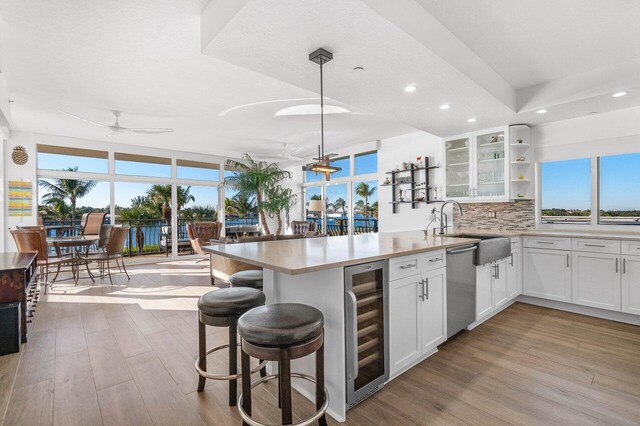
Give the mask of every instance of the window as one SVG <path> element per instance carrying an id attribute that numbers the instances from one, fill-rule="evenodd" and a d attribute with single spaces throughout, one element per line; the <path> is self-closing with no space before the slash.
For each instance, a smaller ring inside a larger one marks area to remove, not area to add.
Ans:
<path id="1" fill-rule="evenodd" d="M 591 158 L 542 163 L 541 168 L 542 207 L 541 218 L 542 223 L 574 223 L 589 224 L 591 220 Z"/>
<path id="2" fill-rule="evenodd" d="M 338 167 L 342 168 L 342 170 L 331 174 L 331 179 L 335 178 L 346 177 L 350 176 L 350 157 L 339 158 L 333 159 L 330 163 L 331 166 Z"/>
<path id="3" fill-rule="evenodd" d="M 349 218 L 348 185 L 347 183 L 343 183 L 339 184 L 326 185 L 327 221 L 328 235 L 347 235 L 348 233 Z"/>
<path id="4" fill-rule="evenodd" d="M 209 222 L 218 221 L 218 188 L 215 186 L 203 186 L 177 185 L 177 191 L 178 209 L 177 213 L 178 221 L 178 254 L 191 254 L 191 243 L 187 244 L 189 237 L 187 231 L 187 223 L 192 222 Z"/>
<path id="5" fill-rule="evenodd" d="M 95 150 L 69 147 L 54 146 L 39 144 L 37 147 L 37 156 L 38 168 L 42 170 L 59 170 L 74 171 L 96 173 L 108 173 L 108 152 Z"/>
<path id="6" fill-rule="evenodd" d="M 599 223 L 619 225 L 640 224 L 640 153 L 631 154 L 601 157 L 599 162 L 600 172 L 599 192 L 600 196 L 600 218 Z"/>
<path id="7" fill-rule="evenodd" d="M 372 180 L 370 181 L 353 183 L 354 221 L 354 234 L 373 232 L 377 232 L 378 228 L 378 180 Z"/>
<path id="8" fill-rule="evenodd" d="M 324 175 L 322 173 L 318 173 L 307 171 L 304 172 L 305 176 L 305 182 L 318 182 L 323 180 L 324 179 Z"/>
<path id="9" fill-rule="evenodd" d="M 322 194 L 323 186 L 314 186 L 305 188 L 305 214 L 306 220 L 316 222 L 316 229 L 320 232 L 324 232 L 322 228 L 322 222 L 323 212 L 317 211 L 309 211 L 310 202 L 313 200 L 323 200 Z"/>
<path id="10" fill-rule="evenodd" d="M 177 159 L 176 164 L 176 174 L 178 179 L 202 180 L 205 181 L 220 181 L 220 176 L 219 165 L 217 164 L 203 162 Z"/>
<path id="11" fill-rule="evenodd" d="M 377 151 L 372 152 L 357 154 L 355 157 L 355 175 L 370 174 L 377 173 Z"/>
<path id="12" fill-rule="evenodd" d="M 160 177 L 171 178 L 171 159 L 167 158 L 141 155 L 115 152 L 115 173 L 121 175 L 143 176 L 152 177 Z"/>

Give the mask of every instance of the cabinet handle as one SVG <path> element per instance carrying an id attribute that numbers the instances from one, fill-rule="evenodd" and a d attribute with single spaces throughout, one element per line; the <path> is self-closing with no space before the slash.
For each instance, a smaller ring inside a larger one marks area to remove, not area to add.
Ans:
<path id="1" fill-rule="evenodd" d="M 567 268 L 571 267 L 570 266 L 570 256 L 567 252 L 566 256 L 567 264 Z"/>
<path id="2" fill-rule="evenodd" d="M 401 265 L 400 268 L 401 270 L 402 268 L 402 270 L 416 267 L 416 264 L 409 264 L 405 265 Z"/>
<path id="3" fill-rule="evenodd" d="M 556 243 L 553 242 L 545 241 L 537 241 L 537 243 L 542 244 L 548 244 L 552 245 Z"/>
<path id="4" fill-rule="evenodd" d="M 589 247 L 596 247 L 603 248 L 607 247 L 605 245 L 595 244 L 586 244 L 585 242 L 584 246 Z"/>
<path id="5" fill-rule="evenodd" d="M 513 266 L 514 265 L 513 260 L 513 254 L 511 254 L 510 257 L 510 266 Z"/>
<path id="6" fill-rule="evenodd" d="M 424 302 L 425 298 L 424 283 L 424 279 L 419 281 L 421 292 L 421 294 L 419 296 Z"/>
<path id="7" fill-rule="evenodd" d="M 624 258 L 623 261 L 623 274 L 626 274 L 626 258 Z"/>
<path id="8" fill-rule="evenodd" d="M 496 279 L 499 279 L 500 275 L 500 265 L 498 264 L 496 264 Z"/>
<path id="9" fill-rule="evenodd" d="M 429 282 L 428 278 L 427 278 L 423 280 L 424 284 L 424 289 L 425 299 L 423 300 L 428 300 L 429 298 Z"/>
<path id="10" fill-rule="evenodd" d="M 616 258 L 616 273 L 620 272 L 619 271 L 619 258 Z"/>

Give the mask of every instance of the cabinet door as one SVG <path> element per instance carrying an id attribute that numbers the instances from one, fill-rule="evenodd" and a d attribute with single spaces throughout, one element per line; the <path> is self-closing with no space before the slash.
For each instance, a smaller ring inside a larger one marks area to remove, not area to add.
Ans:
<path id="1" fill-rule="evenodd" d="M 511 256 L 507 260 L 507 277 L 508 299 L 510 300 L 516 297 L 521 294 L 522 290 L 522 281 L 521 258 L 521 254 L 520 250 L 513 250 Z"/>
<path id="2" fill-rule="evenodd" d="M 572 303 L 604 309 L 621 311 L 621 280 L 619 255 L 615 254 L 589 253 L 583 252 L 573 252 L 572 287 Z"/>
<path id="3" fill-rule="evenodd" d="M 507 258 L 499 261 L 495 262 L 494 266 L 493 275 L 493 306 L 497 307 L 505 303 L 508 299 L 507 276 L 508 273 L 507 268 Z"/>
<path id="4" fill-rule="evenodd" d="M 622 295 L 621 299 L 623 312 L 640 315 L 640 256 L 623 256 L 622 273 Z"/>
<path id="5" fill-rule="evenodd" d="M 389 300 L 390 354 L 390 368 L 392 376 L 421 356 L 421 329 L 419 308 L 421 301 L 418 296 L 422 294 L 421 275 L 415 275 L 390 282 Z"/>
<path id="6" fill-rule="evenodd" d="M 493 279 L 493 263 L 476 267 L 476 322 L 490 313 L 493 309 L 492 281 Z"/>
<path id="7" fill-rule="evenodd" d="M 506 136 L 506 129 L 500 128 L 474 134 L 474 154 L 472 158 L 474 163 L 473 169 L 472 187 L 474 187 L 473 196 L 477 199 L 504 199 L 507 195 L 507 185 L 509 161 L 508 140 Z"/>
<path id="8" fill-rule="evenodd" d="M 429 351 L 446 340 L 446 280 L 446 268 L 440 268 L 423 274 L 423 293 L 419 302 L 421 314 L 422 338 L 422 353 Z"/>
<path id="9" fill-rule="evenodd" d="M 446 183 L 445 198 L 464 199 L 470 197 L 471 157 L 471 134 L 450 138 L 444 140 L 446 175 L 445 174 Z"/>
<path id="10" fill-rule="evenodd" d="M 570 251 L 562 250 L 550 250 L 530 248 L 525 248 L 523 252 L 523 264 L 524 268 L 523 277 L 523 292 L 525 295 L 571 303 L 571 255 Z"/>

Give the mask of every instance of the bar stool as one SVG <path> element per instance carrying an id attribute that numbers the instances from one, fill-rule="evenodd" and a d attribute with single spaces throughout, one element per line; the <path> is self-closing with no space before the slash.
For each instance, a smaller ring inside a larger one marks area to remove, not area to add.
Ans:
<path id="1" fill-rule="evenodd" d="M 263 287 L 263 270 L 245 270 L 233 273 L 229 279 L 230 287 L 249 287 L 253 288 L 262 289 Z"/>
<path id="2" fill-rule="evenodd" d="M 291 388 L 291 377 L 301 378 L 316 383 L 316 413 L 295 425 L 308 425 L 315 421 L 322 425 L 326 425 L 325 413 L 329 402 L 329 397 L 324 384 L 324 320 L 322 312 L 311 306 L 293 303 L 282 303 L 257 307 L 243 314 L 238 321 L 238 332 L 241 337 L 241 365 L 244 372 L 250 367 L 250 357 L 278 362 L 278 374 L 273 374 L 263 377 L 252 383 L 250 375 L 242 376 L 242 393 L 238 400 L 238 409 L 245 424 L 253 426 L 266 426 L 251 419 L 252 402 L 251 397 L 251 389 L 262 383 L 277 378 L 279 382 L 279 396 L 283 425 L 290 425 L 292 421 Z M 316 378 L 305 374 L 290 372 L 290 360 L 300 358 L 316 352 Z"/>
<path id="3" fill-rule="evenodd" d="M 229 406 L 236 406 L 237 381 L 242 375 L 237 373 L 237 323 L 240 316 L 247 311 L 258 306 L 264 305 L 266 298 L 262 291 L 250 288 L 226 288 L 208 292 L 200 297 L 198 301 L 199 317 L 199 356 L 195 363 L 195 368 L 199 375 L 198 392 L 203 392 L 206 379 L 229 380 Z M 228 375 L 217 375 L 206 372 L 207 355 L 228 347 L 229 359 Z M 206 349 L 206 325 L 218 327 L 229 327 L 229 340 L 228 344 L 219 345 L 209 350 Z M 266 361 L 262 362 L 246 376 L 260 370 L 262 375 L 266 376 Z M 249 371 L 249 368 L 241 371 Z"/>

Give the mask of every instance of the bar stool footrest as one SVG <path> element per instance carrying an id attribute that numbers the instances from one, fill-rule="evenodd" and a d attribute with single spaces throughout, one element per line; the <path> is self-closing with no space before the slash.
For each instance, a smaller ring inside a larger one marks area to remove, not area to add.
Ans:
<path id="1" fill-rule="evenodd" d="M 289 426 L 308 426 L 320 419 L 326 413 L 329 403 L 329 395 L 325 385 L 324 390 L 324 403 L 316 413 L 309 417 L 297 423 L 293 424 Z M 243 394 L 239 395 L 237 407 L 239 412 L 244 422 L 251 426 L 278 426 L 280 425 L 270 425 L 257 422 L 247 415 L 242 406 L 243 400 Z M 252 389 L 261 384 L 268 381 L 279 378 L 279 374 L 271 374 L 261 378 L 251 383 L 251 389 Z M 316 379 L 312 376 L 306 374 L 291 372 L 290 375 L 293 378 L 300 378 L 316 384 Z"/>
<path id="2" fill-rule="evenodd" d="M 242 378 L 242 373 L 231 375 L 219 375 L 213 374 L 203 370 L 199 367 L 200 357 L 198 357 L 195 362 L 195 369 L 200 376 L 208 379 L 217 380 L 236 380 Z M 209 355 L 220 350 L 228 348 L 231 346 L 227 343 L 215 347 L 207 351 L 206 355 Z M 266 360 L 250 371 L 251 375 L 259 371 L 267 365 L 268 361 Z M 240 342 L 238 342 L 237 346 L 240 346 Z"/>

